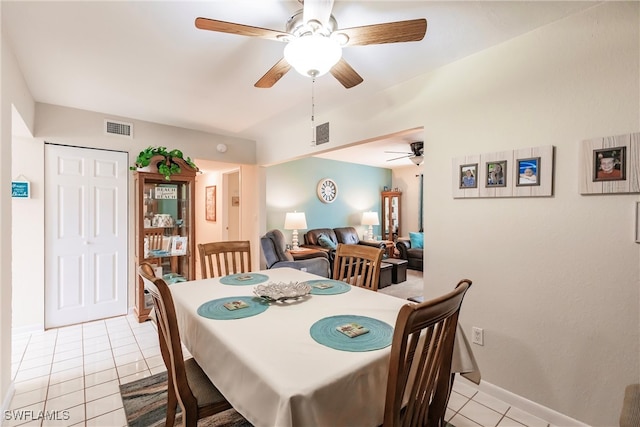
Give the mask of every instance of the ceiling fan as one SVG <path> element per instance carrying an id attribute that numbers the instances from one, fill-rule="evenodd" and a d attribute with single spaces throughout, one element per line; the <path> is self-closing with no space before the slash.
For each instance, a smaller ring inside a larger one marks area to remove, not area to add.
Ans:
<path id="1" fill-rule="evenodd" d="M 405 155 L 386 160 L 389 161 L 393 161 L 405 158 L 409 158 L 413 163 L 419 166 L 424 160 L 423 154 L 424 150 L 424 145 L 423 141 L 418 141 L 410 143 L 411 152 L 403 152 L 385 151 L 385 153 L 402 154 Z"/>
<path id="2" fill-rule="evenodd" d="M 341 29 L 337 29 L 337 22 L 332 14 L 334 0 L 297 0 L 303 4 L 303 9 L 297 11 L 287 22 L 285 32 L 200 17 L 195 20 L 195 26 L 199 29 L 267 39 L 287 43 L 284 50 L 284 56 L 253 85 L 259 88 L 270 88 L 293 67 L 301 74 L 314 78 L 329 72 L 347 89 L 362 83 L 363 79 L 341 56 L 343 47 L 405 42 L 422 40 L 426 34 L 427 22 L 425 18 L 384 23 Z"/>

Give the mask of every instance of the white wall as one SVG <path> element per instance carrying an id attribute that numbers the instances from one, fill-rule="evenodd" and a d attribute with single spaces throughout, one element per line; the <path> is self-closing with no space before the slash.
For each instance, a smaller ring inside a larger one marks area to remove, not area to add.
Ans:
<path id="1" fill-rule="evenodd" d="M 34 113 L 34 101 L 19 69 L 14 54 L 2 36 L 0 54 L 0 84 L 0 188 L 8 189 L 12 178 L 12 114 L 19 114 L 28 131 L 33 133 Z M 3 237 L 0 241 L 0 409 L 6 409 L 11 395 L 11 367 L 12 271 L 11 267 L 12 261 L 12 207 L 10 191 L 2 190 L 0 194 L 0 233 Z"/>
<path id="2" fill-rule="evenodd" d="M 461 320 L 469 335 L 471 326 L 485 328 L 485 346 L 473 346 L 485 381 L 593 426 L 617 425 L 625 385 L 640 379 L 640 339 L 639 246 L 634 241 L 634 207 L 639 195 L 580 196 L 578 189 L 579 146 L 582 139 L 640 131 L 640 2 L 608 2 L 389 89 L 359 104 L 347 105 L 324 115 L 318 122 L 331 121 L 332 145 L 336 146 L 422 125 L 425 130 L 425 294 L 429 297 L 448 292 L 461 277 L 475 281 L 463 305 Z M 453 200 L 451 192 L 452 157 L 541 145 L 556 146 L 554 197 L 528 198 Z M 258 162 L 264 164 L 314 151 L 299 144 L 309 128 L 305 117 L 293 122 L 290 116 L 286 128 L 274 119 L 272 127 L 260 129 L 265 137 L 258 141 Z"/>
<path id="3" fill-rule="evenodd" d="M 402 210 L 401 215 L 401 237 L 408 237 L 410 232 L 415 232 L 419 231 L 419 187 L 420 179 L 417 175 L 424 173 L 424 164 L 419 166 L 412 165 L 400 168 L 396 168 L 392 170 L 392 188 L 398 187 L 403 193 L 401 197 Z"/>

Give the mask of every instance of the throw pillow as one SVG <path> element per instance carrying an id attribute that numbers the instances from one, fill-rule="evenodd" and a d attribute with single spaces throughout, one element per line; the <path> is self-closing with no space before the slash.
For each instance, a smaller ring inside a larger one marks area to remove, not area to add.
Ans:
<path id="1" fill-rule="evenodd" d="M 411 247 L 414 248 L 418 249 L 423 248 L 424 240 L 424 233 L 420 232 L 410 232 L 409 235 L 410 239 Z"/>
<path id="2" fill-rule="evenodd" d="M 327 236 L 321 233 L 318 237 L 318 242 L 322 248 L 328 249 L 335 250 L 337 249 L 337 245 L 332 241 L 332 239 Z"/>

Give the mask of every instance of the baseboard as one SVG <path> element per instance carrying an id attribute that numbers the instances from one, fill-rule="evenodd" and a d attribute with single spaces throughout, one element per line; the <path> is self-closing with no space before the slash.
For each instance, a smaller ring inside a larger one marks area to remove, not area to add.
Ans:
<path id="1" fill-rule="evenodd" d="M 470 385 L 487 394 L 514 406 L 537 417 L 549 422 L 551 425 L 571 427 L 588 427 L 588 424 L 581 422 L 556 411 L 497 386 L 482 380 L 479 387 L 469 381 Z"/>

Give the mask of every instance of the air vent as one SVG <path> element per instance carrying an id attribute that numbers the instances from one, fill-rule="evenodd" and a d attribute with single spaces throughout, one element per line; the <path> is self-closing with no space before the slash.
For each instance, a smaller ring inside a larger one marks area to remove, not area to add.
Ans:
<path id="1" fill-rule="evenodd" d="M 329 122 L 316 126 L 316 145 L 324 144 L 329 142 Z"/>
<path id="2" fill-rule="evenodd" d="M 132 132 L 133 130 L 133 126 L 131 123 L 121 122 L 105 119 L 105 134 L 113 135 L 122 136 L 129 138 L 133 138 Z"/>

